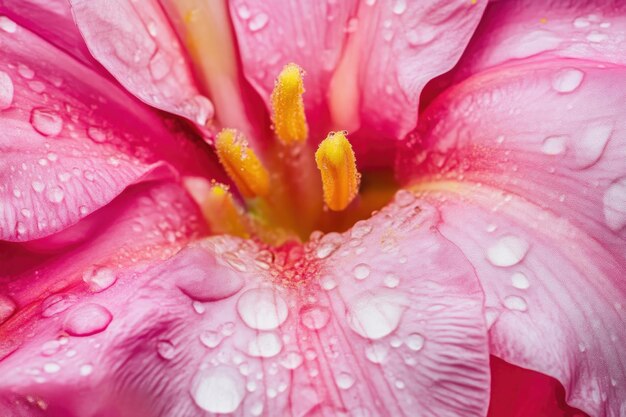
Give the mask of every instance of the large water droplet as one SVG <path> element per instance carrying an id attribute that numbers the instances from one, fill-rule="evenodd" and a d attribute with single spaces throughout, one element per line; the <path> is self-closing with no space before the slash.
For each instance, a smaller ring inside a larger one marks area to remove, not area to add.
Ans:
<path id="1" fill-rule="evenodd" d="M 248 349 L 249 355 L 256 357 L 270 358 L 279 354 L 282 349 L 282 341 L 275 332 L 263 332 L 258 334 L 249 342 Z"/>
<path id="2" fill-rule="evenodd" d="M 566 68 L 557 72 L 554 77 L 552 83 L 552 87 L 557 91 L 563 93 L 567 93 L 572 92 L 578 88 L 581 84 L 584 76 L 583 72 L 577 69 L 571 68 Z"/>
<path id="3" fill-rule="evenodd" d="M 365 354 L 367 359 L 371 362 L 376 364 L 380 364 L 384 362 L 388 355 L 388 348 L 385 344 L 381 343 L 375 343 L 368 345 L 365 349 Z"/>
<path id="4" fill-rule="evenodd" d="M 157 347 L 156 345 L 157 352 L 163 359 L 170 360 L 175 356 L 176 352 L 175 346 L 169 341 L 163 340 L 157 342 Z"/>
<path id="5" fill-rule="evenodd" d="M 12 103 L 14 94 L 14 86 L 11 78 L 6 72 L 0 71 L 0 110 L 6 109 L 10 107 Z"/>
<path id="6" fill-rule="evenodd" d="M 626 177 L 623 177 L 610 185 L 605 192 L 603 199 L 603 210 L 606 224 L 611 230 L 618 231 L 626 226 Z"/>
<path id="7" fill-rule="evenodd" d="M 302 324 L 307 328 L 313 330 L 319 330 L 325 327 L 329 321 L 330 317 L 330 312 L 326 307 L 309 305 L 310 306 L 304 306 L 300 311 L 300 319 Z"/>
<path id="8" fill-rule="evenodd" d="M 17 29 L 17 25 L 14 21 L 9 18 L 5 16 L 0 16 L 0 29 L 1 29 L 8 33 L 15 33 Z"/>
<path id="9" fill-rule="evenodd" d="M 542 144 L 541 149 L 542 152 L 547 155 L 558 155 L 564 153 L 566 149 L 567 145 L 567 136 L 563 135 L 553 135 L 545 138 Z"/>
<path id="10" fill-rule="evenodd" d="M 232 413 L 239 407 L 246 393 L 245 384 L 245 379 L 234 369 L 220 364 L 219 366 L 207 369 L 201 370 L 196 374 L 192 383 L 191 391 L 191 395 L 195 403 L 203 410 L 213 413 Z"/>
<path id="11" fill-rule="evenodd" d="M 353 270 L 353 274 L 356 280 L 362 280 L 366 278 L 370 275 L 371 269 L 367 264 L 362 263 L 357 265 L 356 265 Z"/>
<path id="12" fill-rule="evenodd" d="M 529 244 L 523 239 L 519 237 L 511 235 L 507 235 L 498 240 L 496 244 L 488 248 L 487 255 L 488 260 L 495 266 L 506 267 L 518 264 L 525 256 L 529 249 Z"/>
<path id="13" fill-rule="evenodd" d="M 520 272 L 515 272 L 511 277 L 511 282 L 513 286 L 514 287 L 518 289 L 528 289 L 530 284 L 528 279 L 525 274 L 524 274 Z"/>
<path id="14" fill-rule="evenodd" d="M 380 290 L 377 292 L 365 292 L 354 298 L 348 305 L 348 315 L 347 320 L 350 328 L 358 334 L 369 339 L 380 339 L 392 333 L 398 326 L 401 318 L 407 306 L 407 301 L 404 295 L 390 290 Z"/>
<path id="15" fill-rule="evenodd" d="M 6 295 L 0 294 L 0 325 L 13 315 L 17 308 L 17 307 L 14 301 Z"/>
<path id="16" fill-rule="evenodd" d="M 406 346 L 410 349 L 414 351 L 420 351 L 423 347 L 425 343 L 425 339 L 424 336 L 418 333 L 411 333 L 406 337 L 405 342 Z"/>
<path id="17" fill-rule="evenodd" d="M 606 121 L 600 121 L 586 124 L 580 135 L 575 138 L 574 147 L 576 163 L 579 168 L 586 168 L 596 163 L 601 157 L 613 131 L 613 123 Z"/>
<path id="18" fill-rule="evenodd" d="M 71 311 L 68 315 L 64 324 L 64 328 L 70 335 L 79 336 L 86 336 L 98 333 L 106 329 L 110 323 L 113 317 L 109 310 L 99 304 L 89 303 L 81 306 Z"/>
<path id="19" fill-rule="evenodd" d="M 369 234 L 372 230 L 372 226 L 367 222 L 363 220 L 361 220 L 356 222 L 353 226 L 351 230 L 351 237 L 356 239 L 360 239 L 364 237 Z"/>
<path id="20" fill-rule="evenodd" d="M 34 129 L 41 134 L 45 136 L 55 136 L 59 134 L 63 127 L 63 122 L 61 117 L 54 111 L 41 108 L 34 108 L 31 113 L 31 117 L 30 121 Z"/>
<path id="21" fill-rule="evenodd" d="M 527 311 L 527 305 L 526 301 L 521 297 L 512 295 L 510 296 L 506 296 L 503 301 L 505 307 L 510 310 L 519 311 Z"/>
<path id="22" fill-rule="evenodd" d="M 343 373 L 338 374 L 336 378 L 336 383 L 339 388 L 345 390 L 350 388 L 354 385 L 355 381 L 355 378 L 350 374 L 346 372 L 341 372 Z"/>
<path id="23" fill-rule="evenodd" d="M 269 16 L 265 13 L 258 13 L 248 21 L 248 28 L 251 32 L 255 32 L 260 30 L 264 28 L 268 24 L 269 18 Z"/>
<path id="24" fill-rule="evenodd" d="M 278 292 L 268 288 L 258 288 L 249 290 L 242 294 L 237 303 L 237 310 L 244 323 L 253 329 L 260 330 L 274 330 L 287 320 L 288 310 L 286 302 Z"/>
<path id="25" fill-rule="evenodd" d="M 85 271 L 82 276 L 83 280 L 87 283 L 91 291 L 96 292 L 100 292 L 108 288 L 114 284 L 117 278 L 113 270 L 109 268 L 105 267 L 92 267 Z"/>

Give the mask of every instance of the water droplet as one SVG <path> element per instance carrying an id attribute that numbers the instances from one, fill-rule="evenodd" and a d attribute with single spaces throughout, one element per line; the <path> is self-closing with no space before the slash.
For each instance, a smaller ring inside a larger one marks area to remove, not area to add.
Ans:
<path id="1" fill-rule="evenodd" d="M 331 233 L 323 236 L 320 241 L 319 245 L 316 250 L 315 254 L 318 259 L 324 259 L 328 257 L 338 249 L 340 240 L 339 236 L 335 233 Z"/>
<path id="2" fill-rule="evenodd" d="M 384 362 L 388 355 L 388 350 L 387 346 L 381 343 L 375 343 L 368 345 L 365 349 L 365 354 L 367 359 L 371 362 L 376 364 L 380 364 Z"/>
<path id="3" fill-rule="evenodd" d="M 265 13 L 258 13 L 258 14 L 251 18 L 248 22 L 248 28 L 251 32 L 255 32 L 260 30 L 264 28 L 268 23 L 269 19 L 269 16 Z"/>
<path id="4" fill-rule="evenodd" d="M 383 284 L 389 288 L 396 288 L 399 284 L 400 282 L 400 278 L 393 274 L 388 274 L 384 277 Z"/>
<path id="5" fill-rule="evenodd" d="M 258 288 L 256 289 L 251 289 L 242 294 L 237 303 L 237 310 L 244 323 L 253 329 L 260 330 L 274 330 L 287 320 L 288 312 L 287 304 L 284 299 L 274 290 L 267 288 Z"/>
<path id="6" fill-rule="evenodd" d="M 303 362 L 303 358 L 301 354 L 294 351 L 287 352 L 281 359 L 280 363 L 284 368 L 292 370 L 298 368 Z"/>
<path id="7" fill-rule="evenodd" d="M 353 270 L 353 274 L 356 279 L 358 280 L 362 280 L 366 278 L 370 275 L 371 269 L 367 264 L 362 263 L 357 265 L 356 265 Z"/>
<path id="8" fill-rule="evenodd" d="M 17 25 L 14 21 L 9 18 L 5 16 L 0 16 L 0 29 L 1 29 L 8 33 L 15 33 L 17 29 Z"/>
<path id="9" fill-rule="evenodd" d="M 587 36 L 586 39 L 590 42 L 594 43 L 598 43 L 606 41 L 608 39 L 608 35 L 600 32 L 595 31 L 591 31 Z"/>
<path id="10" fill-rule="evenodd" d="M 251 13 L 249 7 L 245 4 L 241 4 L 237 6 L 237 14 L 242 20 L 246 20 L 250 18 L 251 17 Z"/>
<path id="11" fill-rule="evenodd" d="M 191 395 L 197 406 L 206 411 L 213 413 L 232 413 L 239 407 L 246 393 L 246 386 L 244 378 L 234 369 L 220 364 L 219 366 L 207 369 L 201 370 L 196 374 L 192 383 L 191 391 Z"/>
<path id="12" fill-rule="evenodd" d="M 425 45 L 431 42 L 435 39 L 436 32 L 435 32 L 434 28 L 427 26 L 423 25 L 417 28 L 409 30 L 406 34 L 408 44 L 413 47 Z"/>
<path id="13" fill-rule="evenodd" d="M 43 368 L 44 372 L 52 374 L 52 373 L 56 373 L 60 371 L 61 367 L 60 365 L 54 362 L 52 362 L 44 364 Z"/>
<path id="14" fill-rule="evenodd" d="M 6 295 L 0 294 L 0 325 L 13 315 L 17 308 L 17 307 L 14 301 Z"/>
<path id="15" fill-rule="evenodd" d="M 202 344 L 211 349 L 215 348 L 221 343 L 225 336 L 220 332 L 215 331 L 211 330 L 204 330 L 200 335 L 200 340 Z"/>
<path id="16" fill-rule="evenodd" d="M 337 283 L 333 278 L 329 276 L 326 276 L 321 279 L 321 285 L 324 290 L 329 291 L 337 287 Z"/>
<path id="17" fill-rule="evenodd" d="M 380 339 L 392 333 L 398 326 L 401 318 L 406 308 L 407 302 L 406 298 L 401 294 L 389 290 L 381 291 L 375 292 L 365 292 L 354 298 L 348 305 L 348 324 L 353 331 L 365 338 L 372 339 Z"/>
<path id="18" fill-rule="evenodd" d="M 353 226 L 351 230 L 351 237 L 356 239 L 360 239 L 364 237 L 369 234 L 372 230 L 372 226 L 366 221 L 362 220 L 356 222 Z"/>
<path id="19" fill-rule="evenodd" d="M 278 336 L 273 332 L 260 332 L 249 342 L 248 349 L 249 355 L 256 357 L 270 358 L 279 354 L 282 349 L 282 342 Z"/>
<path id="20" fill-rule="evenodd" d="M 109 310 L 99 304 L 91 303 L 87 303 L 71 311 L 66 318 L 64 325 L 64 328 L 68 334 L 75 336 L 86 336 L 95 334 L 101 332 L 107 328 L 113 318 Z"/>
<path id="21" fill-rule="evenodd" d="M 89 364 L 82 364 L 79 370 L 80 375 L 83 376 L 87 376 L 91 374 L 92 373 L 94 369 L 93 365 Z"/>
<path id="22" fill-rule="evenodd" d="M 42 347 L 42 355 L 45 356 L 52 356 L 60 351 L 61 345 L 58 340 L 51 340 L 46 342 L 45 342 Z"/>
<path id="23" fill-rule="evenodd" d="M 49 188 L 46 194 L 49 201 L 53 203 L 57 203 L 57 204 L 63 201 L 64 197 L 64 192 L 62 188 L 61 187 L 55 186 L 56 187 Z"/>
<path id="24" fill-rule="evenodd" d="M 586 124 L 584 129 L 582 130 L 574 143 L 574 147 L 576 163 L 579 168 L 586 168 L 591 166 L 599 160 L 606 146 L 613 131 L 613 124 L 610 122 L 602 122 L 590 123 Z"/>
<path id="25" fill-rule="evenodd" d="M 564 153 L 566 149 L 567 136 L 563 135 L 553 135 L 545 138 L 542 144 L 541 150 L 544 154 L 551 155 L 558 155 Z"/>
<path id="26" fill-rule="evenodd" d="M 60 116 L 54 111 L 41 108 L 34 108 L 31 113 L 31 117 L 30 121 L 34 129 L 41 134 L 45 136 L 55 136 L 59 134 L 63 127 L 63 122 Z"/>
<path id="27" fill-rule="evenodd" d="M 26 65 L 22 64 L 19 64 L 17 70 L 19 75 L 24 78 L 29 80 L 33 78 L 35 74 L 35 73 L 31 68 Z"/>
<path id="28" fill-rule="evenodd" d="M 524 274 L 520 272 L 515 272 L 511 277 L 511 282 L 513 286 L 514 287 L 518 289 L 528 289 L 530 284 L 528 279 L 525 274 Z"/>
<path id="29" fill-rule="evenodd" d="M 506 296 L 504 299 L 504 305 L 507 309 L 517 311 L 526 311 L 527 309 L 527 304 L 523 297 L 515 296 Z"/>
<path id="30" fill-rule="evenodd" d="M 603 199 L 603 210 L 606 224 L 612 231 L 618 231 L 626 226 L 626 177 L 623 177 L 610 185 L 605 192 Z"/>
<path id="31" fill-rule="evenodd" d="M 45 189 L 45 185 L 43 182 L 36 180 L 34 181 L 32 181 L 31 185 L 34 191 L 39 193 L 43 191 Z"/>
<path id="32" fill-rule="evenodd" d="M 504 267 L 512 266 L 518 264 L 525 256 L 529 249 L 529 244 L 523 239 L 519 237 L 511 235 L 507 235 L 498 240 L 496 244 L 488 248 L 487 255 L 488 260 L 495 266 Z"/>
<path id="33" fill-rule="evenodd" d="M 113 270 L 105 267 L 93 267 L 88 269 L 84 272 L 82 277 L 83 281 L 87 283 L 91 291 L 96 292 L 100 292 L 108 288 L 114 284 L 117 278 Z"/>
<path id="34" fill-rule="evenodd" d="M 302 324 L 307 328 L 311 330 L 320 330 L 326 326 L 330 319 L 330 314 L 329 310 L 325 307 L 321 306 L 315 306 L 309 305 L 301 308 L 300 313 L 300 319 Z"/>
<path id="35" fill-rule="evenodd" d="M 158 355 L 162 357 L 162 358 L 166 360 L 170 360 L 175 356 L 176 352 L 175 346 L 170 342 L 165 340 L 161 340 L 163 341 L 158 341 L 156 347 Z"/>
<path id="36" fill-rule="evenodd" d="M 346 390 L 350 388 L 354 385 L 355 381 L 355 379 L 351 374 L 344 372 L 341 373 L 336 376 L 336 382 L 337 386 L 341 389 Z"/>
<path id="37" fill-rule="evenodd" d="M 149 21 L 146 26 L 149 34 L 153 37 L 156 37 L 158 33 L 156 23 L 153 21 Z"/>
<path id="38" fill-rule="evenodd" d="M 93 126 L 89 126 L 87 130 L 87 136 L 93 141 L 97 143 L 102 143 L 107 141 L 108 137 L 108 136 L 107 132 L 103 129 L 98 127 Z"/>
<path id="39" fill-rule="evenodd" d="M 424 336 L 418 333 L 412 333 L 406 337 L 405 342 L 406 346 L 410 349 L 414 351 L 419 351 L 423 348 L 425 341 L 425 340 Z"/>
<path id="40" fill-rule="evenodd" d="M 6 72 L 0 71 L 0 110 L 6 109 L 10 107 L 12 103 L 14 95 L 14 86 L 11 78 Z"/>
<path id="41" fill-rule="evenodd" d="M 552 82 L 552 86 L 557 92 L 566 93 L 572 92 L 578 88 L 581 84 L 584 76 L 583 72 L 577 69 L 571 68 L 565 68 L 557 72 L 554 77 Z"/>
<path id="42" fill-rule="evenodd" d="M 577 28 L 583 28 L 588 27 L 590 26 L 590 22 L 586 19 L 582 17 L 577 17 L 573 22 L 573 26 Z"/>
<path id="43" fill-rule="evenodd" d="M 42 317 L 51 317 L 62 312 L 66 310 L 76 302 L 76 297 L 72 295 L 68 294 L 54 294 L 44 300 L 42 304 Z"/>
<path id="44" fill-rule="evenodd" d="M 406 0 L 396 0 L 396 1 L 392 9 L 393 13 L 398 14 L 396 15 L 401 15 L 406 11 L 407 7 Z"/>
<path id="45" fill-rule="evenodd" d="M 171 72 L 172 66 L 172 60 L 169 55 L 160 50 L 154 54 L 150 60 L 149 67 L 152 78 L 156 81 L 162 80 Z M 206 122 L 206 120 L 203 121 Z"/>
<path id="46" fill-rule="evenodd" d="M 411 192 L 407 190 L 399 190 L 396 194 L 394 200 L 396 204 L 400 207 L 405 207 L 410 205 L 414 202 L 416 198 L 414 194 Z"/>

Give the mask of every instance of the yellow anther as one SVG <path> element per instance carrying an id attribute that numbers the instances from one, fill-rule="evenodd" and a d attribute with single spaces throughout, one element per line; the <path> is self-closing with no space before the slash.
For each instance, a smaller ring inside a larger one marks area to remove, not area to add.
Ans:
<path id="1" fill-rule="evenodd" d="M 302 96 L 304 92 L 304 88 L 302 76 L 302 69 L 295 64 L 292 63 L 285 66 L 277 78 L 271 97 L 272 116 L 275 132 L 280 141 L 287 145 L 304 142 L 307 138 L 308 134 L 308 129 Z"/>
<path id="2" fill-rule="evenodd" d="M 243 196 L 249 198 L 267 195 L 270 183 L 269 174 L 253 150 L 248 147 L 248 143 L 243 136 L 233 129 L 224 129 L 217 135 L 215 143 L 217 152 L 220 162 Z"/>
<path id="3" fill-rule="evenodd" d="M 321 143 L 315 155 L 316 164 L 321 173 L 323 189 L 324 200 L 326 204 L 331 210 L 338 211 L 345 209 L 356 196 L 358 192 L 360 176 L 356 167 L 356 160 L 355 155 L 351 146 L 345 135 L 345 132 L 331 133 Z"/>

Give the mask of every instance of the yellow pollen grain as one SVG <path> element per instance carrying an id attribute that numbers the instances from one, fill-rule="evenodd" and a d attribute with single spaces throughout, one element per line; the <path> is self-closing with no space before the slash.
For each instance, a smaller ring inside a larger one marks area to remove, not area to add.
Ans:
<path id="1" fill-rule="evenodd" d="M 272 117 L 275 132 L 280 141 L 285 144 L 289 145 L 306 141 L 308 134 L 308 129 L 302 96 L 305 91 L 302 76 L 303 72 L 301 68 L 295 64 L 292 63 L 285 66 L 277 78 L 271 97 Z"/>
<path id="2" fill-rule="evenodd" d="M 345 209 L 356 196 L 358 192 L 360 177 L 356 167 L 356 160 L 354 152 L 344 132 L 331 132 L 320 144 L 315 154 L 315 158 L 317 166 L 321 173 L 324 201 L 329 208 L 334 211 L 340 211 Z"/>
<path id="3" fill-rule="evenodd" d="M 247 142 L 243 136 L 234 129 L 224 129 L 217 135 L 215 143 L 219 160 L 222 165 L 243 196 L 249 198 L 263 196 L 267 195 L 269 191 L 270 181 L 268 172 L 252 149 L 249 148 Z"/>

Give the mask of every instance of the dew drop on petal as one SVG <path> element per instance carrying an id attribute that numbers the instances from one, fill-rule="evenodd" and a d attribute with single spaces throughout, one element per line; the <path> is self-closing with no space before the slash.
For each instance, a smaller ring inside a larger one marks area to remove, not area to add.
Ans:
<path id="1" fill-rule="evenodd" d="M 42 317 L 51 317 L 62 312 L 66 310 L 71 306 L 75 304 L 76 300 L 75 296 L 68 294 L 54 294 L 45 299 L 42 304 Z"/>
<path id="2" fill-rule="evenodd" d="M 356 239 L 360 239 L 368 235 L 372 230 L 372 226 L 367 222 L 363 220 L 360 220 L 355 223 L 352 228 L 350 234 L 351 232 L 351 237 Z"/>
<path id="3" fill-rule="evenodd" d="M 304 306 L 300 311 L 300 319 L 302 324 L 307 328 L 311 330 L 320 330 L 326 326 L 330 319 L 330 314 L 329 310 L 325 307 L 321 306 L 311 306 Z"/>
<path id="4" fill-rule="evenodd" d="M 87 283 L 91 291 L 96 292 L 100 292 L 107 289 L 115 283 L 117 278 L 116 275 L 112 269 L 105 267 L 93 267 L 88 269 L 84 272 L 82 277 L 83 281 Z"/>
<path id="5" fill-rule="evenodd" d="M 61 366 L 57 363 L 53 362 L 48 363 L 44 364 L 43 368 L 44 372 L 51 374 L 59 372 L 61 370 Z"/>
<path id="6" fill-rule="evenodd" d="M 603 199 L 603 211 L 606 225 L 613 231 L 618 231 L 625 227 L 626 227 L 626 177 L 623 177 L 610 185 L 605 192 Z"/>
<path id="7" fill-rule="evenodd" d="M 15 33 L 17 29 L 17 25 L 14 21 L 9 18 L 5 16 L 0 16 L 0 29 L 8 33 Z"/>
<path id="8" fill-rule="evenodd" d="M 49 201 L 53 203 L 57 203 L 57 204 L 63 201 L 64 197 L 64 192 L 62 188 L 58 186 L 54 186 L 56 187 L 52 187 L 47 190 L 46 195 Z"/>
<path id="9" fill-rule="evenodd" d="M 487 258 L 494 266 L 505 267 L 516 265 L 524 258 L 529 249 L 529 244 L 523 239 L 519 237 L 510 235 L 501 238 L 492 246 L 487 249 Z"/>
<path id="10" fill-rule="evenodd" d="M 407 306 L 407 300 L 402 294 L 388 291 L 370 292 L 366 292 L 359 295 L 353 299 L 348 303 L 348 312 L 347 321 L 350 328 L 358 334 L 365 338 L 372 339 L 380 339 L 392 333 L 398 326 L 401 318 Z"/>
<path id="11" fill-rule="evenodd" d="M 257 334 L 249 343 L 248 348 L 248 355 L 255 357 L 270 358 L 279 354 L 282 349 L 282 341 L 275 332 L 262 332 Z"/>
<path id="12" fill-rule="evenodd" d="M 503 301 L 505 307 L 510 310 L 519 311 L 526 311 L 527 309 L 527 304 L 523 297 L 516 296 L 510 295 L 512 296 L 506 296 Z"/>
<path id="13" fill-rule="evenodd" d="M 29 80 L 32 79 L 35 75 L 35 73 L 31 68 L 24 64 L 18 64 L 17 73 L 22 77 Z"/>
<path id="14" fill-rule="evenodd" d="M 69 313 L 65 320 L 64 327 L 68 334 L 75 336 L 87 336 L 101 332 L 107 328 L 113 318 L 108 309 L 98 304 L 93 303 L 89 303 L 80 306 Z"/>
<path id="15" fill-rule="evenodd" d="M 248 29 L 252 32 L 256 32 L 262 29 L 267 26 L 269 20 L 269 16 L 265 13 L 258 13 L 248 21 Z"/>
<path id="16" fill-rule="evenodd" d="M 338 374 L 335 380 L 338 387 L 341 389 L 345 390 L 350 388 L 354 385 L 355 381 L 355 378 L 350 374 L 346 372 L 341 372 L 343 373 Z"/>
<path id="17" fill-rule="evenodd" d="M 207 347 L 211 349 L 215 348 L 221 343 L 225 336 L 220 332 L 215 331 L 206 329 L 202 332 L 199 337 L 202 344 Z"/>
<path id="18" fill-rule="evenodd" d="M 395 288 L 399 285 L 400 281 L 399 277 L 395 275 L 390 273 L 385 276 L 383 282 L 386 287 L 391 288 Z"/>
<path id="19" fill-rule="evenodd" d="M 10 107 L 12 103 L 14 95 L 14 86 L 11 78 L 6 72 L 0 71 L 0 110 L 6 109 Z"/>
<path id="20" fill-rule="evenodd" d="M 583 80 L 584 74 L 583 72 L 577 69 L 571 68 L 566 68 L 557 72 L 554 77 L 552 81 L 552 86 L 557 92 L 564 93 L 568 93 L 572 92 L 578 88 L 581 84 Z"/>
<path id="21" fill-rule="evenodd" d="M 379 343 L 375 343 L 368 345 L 365 349 L 365 355 L 367 359 L 371 362 L 376 364 L 380 364 L 384 362 L 388 355 L 388 348 L 385 344 Z"/>
<path id="22" fill-rule="evenodd" d="M 603 154 L 614 128 L 612 122 L 604 121 L 589 123 L 585 127 L 575 139 L 573 143 L 574 147 L 576 163 L 579 168 L 586 168 L 591 166 L 597 162 Z"/>
<path id="23" fill-rule="evenodd" d="M 79 372 L 81 376 L 87 376 L 93 373 L 94 368 L 93 365 L 89 364 L 84 364 L 79 368 Z"/>
<path id="24" fill-rule="evenodd" d="M 94 126 L 90 126 L 87 130 L 87 136 L 93 141 L 97 143 L 102 143 L 107 141 L 108 137 L 106 131 L 98 127 Z"/>
<path id="25" fill-rule="evenodd" d="M 274 330 L 287 320 L 288 312 L 287 304 L 280 294 L 273 290 L 268 288 L 249 289 L 241 295 L 237 303 L 237 310 L 244 323 L 254 330 Z"/>
<path id="26" fill-rule="evenodd" d="M 175 346 L 169 341 L 162 340 L 157 342 L 157 347 L 156 345 L 157 352 L 159 356 L 166 360 L 171 360 L 175 356 L 176 352 Z"/>
<path id="27" fill-rule="evenodd" d="M 366 264 L 363 263 L 356 265 L 353 270 L 353 274 L 356 280 L 362 280 L 366 278 L 370 275 L 371 268 Z"/>
<path id="28" fill-rule="evenodd" d="M 58 340 L 49 340 L 42 345 L 42 355 L 45 356 L 52 356 L 57 353 L 58 353 L 61 347 L 61 345 Z"/>
<path id="29" fill-rule="evenodd" d="M 337 283 L 333 278 L 329 276 L 326 276 L 321 279 L 321 286 L 324 290 L 328 291 L 332 290 L 337 287 Z"/>
<path id="30" fill-rule="evenodd" d="M 511 282 L 513 286 L 514 287 L 518 289 L 528 289 L 530 285 L 528 279 L 525 274 L 524 274 L 520 272 L 515 272 L 511 277 Z"/>
<path id="31" fill-rule="evenodd" d="M 406 0 L 396 0 L 395 3 L 392 8 L 393 13 L 398 14 L 396 15 L 401 15 L 406 11 L 407 7 L 407 5 Z"/>
<path id="32" fill-rule="evenodd" d="M 563 135 L 552 135 L 545 138 L 542 144 L 541 149 L 542 152 L 547 155 L 557 155 L 562 154 L 565 152 L 567 145 L 567 136 Z"/>
<path id="33" fill-rule="evenodd" d="M 34 108 L 31 113 L 30 121 L 34 129 L 41 134 L 45 136 L 55 136 L 59 134 L 63 127 L 63 122 L 60 116 L 54 111 L 41 108 Z"/>
<path id="34" fill-rule="evenodd" d="M 234 412 L 239 407 L 243 400 L 246 392 L 246 386 L 245 379 L 234 369 L 224 365 L 220 365 L 212 368 L 200 370 L 195 376 L 192 382 L 191 393 L 192 398 L 197 406 L 208 412 L 225 414 Z"/>
<path id="35" fill-rule="evenodd" d="M 17 308 L 17 307 L 14 301 L 6 295 L 0 294 L 0 325 L 4 322 L 14 314 Z"/>
<path id="36" fill-rule="evenodd" d="M 45 184 L 41 181 L 36 180 L 32 181 L 31 185 L 34 191 L 40 193 L 45 189 Z"/>
<path id="37" fill-rule="evenodd" d="M 416 198 L 414 194 L 411 192 L 407 190 L 399 190 L 396 194 L 394 198 L 395 203 L 400 207 L 405 207 L 410 205 L 414 202 Z"/>
<path id="38" fill-rule="evenodd" d="M 405 342 L 406 346 L 410 349 L 414 351 L 419 351 L 423 348 L 425 341 L 425 340 L 424 336 L 418 333 L 411 333 L 406 337 Z"/>
<path id="39" fill-rule="evenodd" d="M 280 363 L 283 367 L 290 370 L 297 369 L 303 362 L 303 358 L 300 353 L 293 351 L 285 353 L 283 357 L 281 358 Z"/>

